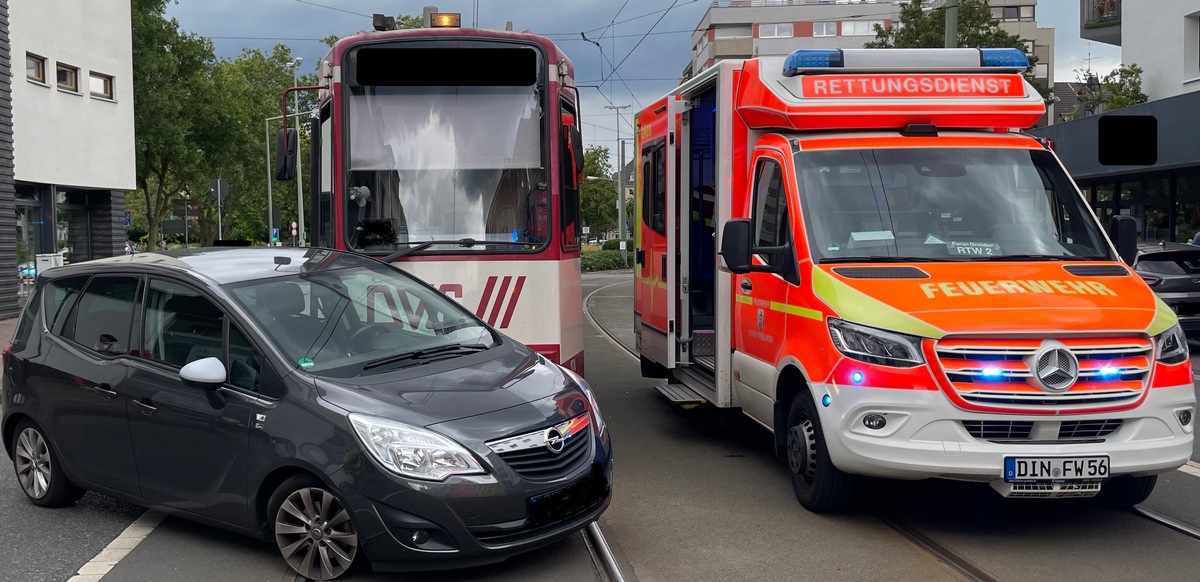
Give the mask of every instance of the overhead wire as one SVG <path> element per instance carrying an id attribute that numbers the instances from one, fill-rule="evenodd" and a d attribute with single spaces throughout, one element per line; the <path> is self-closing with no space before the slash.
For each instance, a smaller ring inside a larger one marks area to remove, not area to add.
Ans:
<path id="1" fill-rule="evenodd" d="M 620 67 L 636 50 L 645 39 L 671 10 L 678 4 L 679 0 L 673 0 L 671 6 L 666 9 L 642 37 L 618 64 L 614 67 L 613 71 L 605 80 L 612 76 Z"/>

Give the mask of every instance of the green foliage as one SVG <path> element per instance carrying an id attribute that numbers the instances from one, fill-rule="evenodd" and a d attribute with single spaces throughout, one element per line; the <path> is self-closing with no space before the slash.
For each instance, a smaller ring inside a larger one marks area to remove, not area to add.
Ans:
<path id="1" fill-rule="evenodd" d="M 1112 71 L 1102 79 L 1102 85 L 1107 96 L 1105 107 L 1107 111 L 1111 111 L 1147 102 L 1149 98 L 1141 89 L 1141 75 L 1144 71 L 1137 64 L 1123 65 Z"/>
<path id="2" fill-rule="evenodd" d="M 620 241 L 617 239 L 612 239 L 604 242 L 602 246 L 602 250 L 620 250 Z M 633 248 L 633 240 L 626 240 L 626 247 L 627 251 Z"/>
<path id="3" fill-rule="evenodd" d="M 945 46 L 945 9 L 940 8 L 927 11 L 923 9 L 921 0 L 912 0 L 901 7 L 899 21 L 901 26 L 875 27 L 876 39 L 865 44 L 865 48 L 939 48 Z M 960 0 L 958 12 L 958 23 L 957 46 L 987 48 L 1011 47 L 1024 50 L 1025 46 L 1021 38 L 1000 28 L 998 21 L 993 18 L 987 0 Z"/>
<path id="4" fill-rule="evenodd" d="M 584 173 L 585 179 L 581 187 L 580 198 L 582 224 L 589 227 L 593 234 L 603 233 L 617 227 L 617 192 L 616 183 L 611 179 L 612 167 L 608 148 L 594 145 L 586 148 L 584 155 Z"/>
<path id="5" fill-rule="evenodd" d="M 616 270 L 627 268 L 623 264 L 620 250 L 600 250 L 598 251 L 590 251 L 581 253 L 581 271 L 588 272 Z"/>

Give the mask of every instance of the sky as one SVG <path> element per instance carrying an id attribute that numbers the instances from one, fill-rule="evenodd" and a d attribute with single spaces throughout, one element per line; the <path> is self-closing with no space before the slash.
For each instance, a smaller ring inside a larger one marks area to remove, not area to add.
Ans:
<path id="1" fill-rule="evenodd" d="M 712 0 L 174 0 L 167 11 L 186 31 L 212 38 L 219 57 L 235 58 L 244 47 L 268 50 L 277 43 L 288 44 L 295 55 L 304 58 L 300 71 L 309 73 L 329 49 L 319 40 L 331 34 L 345 36 L 371 28 L 371 13 L 420 15 L 424 6 L 434 5 L 444 12 L 461 12 L 464 26 L 478 23 L 479 27 L 501 29 L 511 20 L 514 30 L 528 30 L 554 39 L 576 65 L 576 84 L 600 86 L 596 88 L 581 88 L 584 142 L 609 147 L 614 170 L 617 165 L 617 136 L 628 138 L 632 130 L 632 115 L 672 89 L 690 59 L 690 34 L 707 10 Z M 1087 68 L 1090 51 L 1092 69 L 1102 74 L 1120 65 L 1120 48 L 1079 39 L 1079 2 L 1072 0 L 1040 0 L 1037 10 L 1038 27 L 1056 28 L 1055 80 L 1075 81 L 1075 70 Z M 617 113 L 603 107 L 629 105 Z M 582 39 L 581 31 L 601 46 Z M 626 145 L 627 159 L 632 155 L 631 145 Z"/>

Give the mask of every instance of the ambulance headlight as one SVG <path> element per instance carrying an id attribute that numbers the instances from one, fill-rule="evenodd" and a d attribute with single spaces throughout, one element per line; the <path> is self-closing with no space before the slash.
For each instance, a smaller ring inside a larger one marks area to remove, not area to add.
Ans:
<path id="1" fill-rule="evenodd" d="M 1155 337 L 1156 359 L 1165 364 L 1177 364 L 1189 360 L 1189 350 L 1186 338 L 1178 323 L 1169 329 Z"/>
<path id="2" fill-rule="evenodd" d="M 923 364 L 924 360 L 921 350 L 921 338 L 851 323 L 831 317 L 828 321 L 829 332 L 834 346 L 844 355 L 850 358 L 868 363 L 899 367 L 910 367 Z"/>

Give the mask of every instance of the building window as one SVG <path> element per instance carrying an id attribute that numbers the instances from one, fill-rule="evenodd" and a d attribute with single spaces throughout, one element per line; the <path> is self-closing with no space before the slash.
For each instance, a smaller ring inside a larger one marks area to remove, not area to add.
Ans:
<path id="1" fill-rule="evenodd" d="M 78 92 L 78 68 L 59 63 L 57 66 L 57 84 L 59 88 L 73 92 Z"/>
<path id="2" fill-rule="evenodd" d="M 1035 7 L 1031 5 L 1013 6 L 991 7 L 991 14 L 994 19 L 1002 21 L 1033 21 L 1035 18 Z"/>
<path id="3" fill-rule="evenodd" d="M 1034 55 L 1034 40 L 1024 40 L 1024 52 L 1028 55 Z"/>
<path id="4" fill-rule="evenodd" d="M 1030 21 L 1035 20 L 1035 7 L 1031 5 L 1027 6 L 1019 6 L 1019 15 L 1021 20 Z"/>
<path id="5" fill-rule="evenodd" d="M 1048 78 L 1049 73 L 1048 64 L 1044 63 L 1035 64 L 1035 77 L 1040 79 L 1044 79 Z"/>
<path id="6" fill-rule="evenodd" d="M 841 36 L 861 36 L 874 35 L 874 25 L 884 26 L 884 20 L 873 20 L 869 21 L 863 20 L 853 20 L 849 21 L 842 21 L 841 26 Z"/>
<path id="7" fill-rule="evenodd" d="M 836 22 L 814 22 L 813 37 L 828 37 L 837 36 L 838 31 Z"/>
<path id="8" fill-rule="evenodd" d="M 759 24 L 759 38 L 793 38 L 793 23 L 776 23 L 774 24 Z"/>
<path id="9" fill-rule="evenodd" d="M 107 99 L 114 99 L 113 77 L 111 76 L 92 72 L 90 76 L 90 92 L 92 96 Z"/>
<path id="10" fill-rule="evenodd" d="M 26 61 L 27 65 L 27 79 L 40 83 L 46 83 L 45 65 L 46 59 L 42 57 L 33 54 L 27 53 Z"/>

